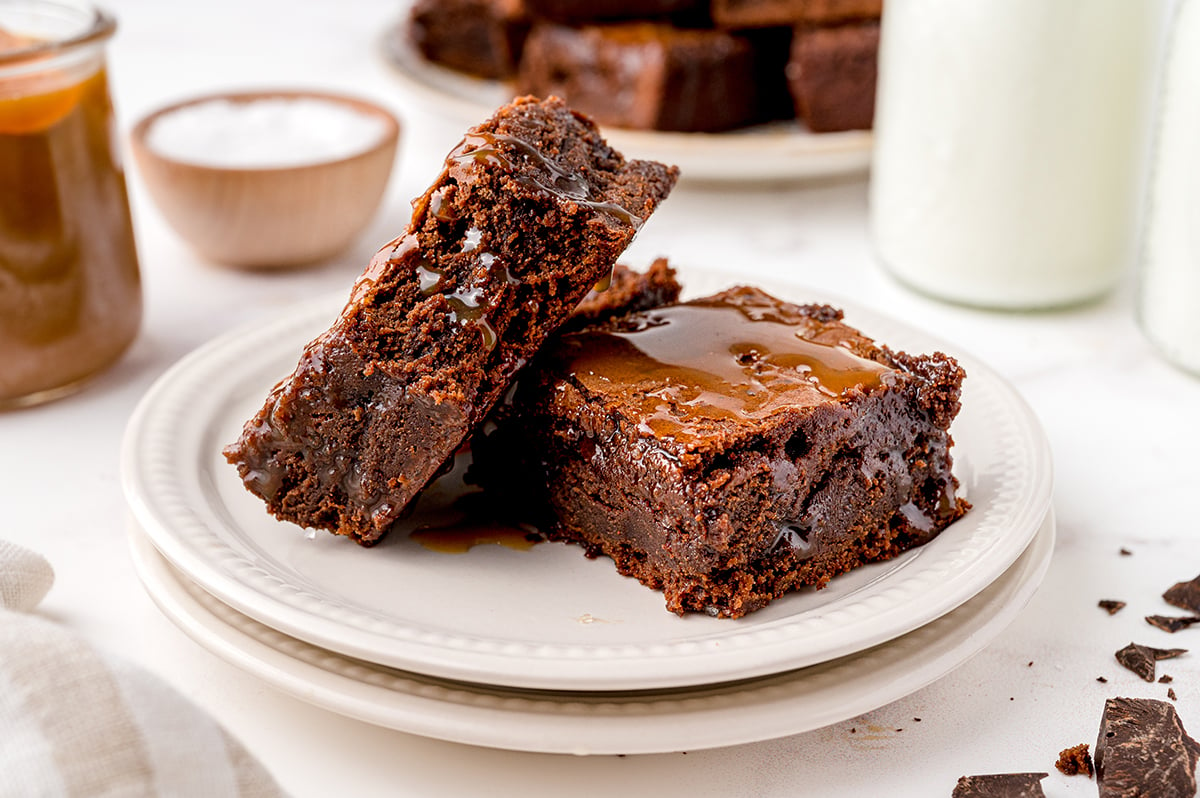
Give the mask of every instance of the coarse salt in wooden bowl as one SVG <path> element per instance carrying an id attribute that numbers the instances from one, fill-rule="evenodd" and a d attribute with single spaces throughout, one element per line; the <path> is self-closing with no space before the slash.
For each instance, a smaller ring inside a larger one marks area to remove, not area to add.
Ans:
<path id="1" fill-rule="evenodd" d="M 222 264 L 246 268 L 284 268 L 318 262 L 334 256 L 349 246 L 373 218 L 387 187 L 398 147 L 400 124 L 390 112 L 368 101 L 325 92 L 282 90 L 212 94 L 172 104 L 143 117 L 131 130 L 131 145 L 137 167 L 150 193 L 169 225 L 204 257 Z"/>

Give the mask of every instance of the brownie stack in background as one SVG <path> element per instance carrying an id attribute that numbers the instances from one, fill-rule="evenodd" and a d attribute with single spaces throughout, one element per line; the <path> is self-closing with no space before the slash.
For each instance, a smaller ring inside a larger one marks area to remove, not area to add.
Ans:
<path id="1" fill-rule="evenodd" d="M 427 60 L 472 75 L 511 83 L 515 93 L 564 97 L 572 107 L 607 126 L 667 131 L 718 132 L 772 121 L 796 119 L 814 133 L 872 128 L 881 0 L 503 0 L 415 0 L 408 27 L 414 44 Z"/>

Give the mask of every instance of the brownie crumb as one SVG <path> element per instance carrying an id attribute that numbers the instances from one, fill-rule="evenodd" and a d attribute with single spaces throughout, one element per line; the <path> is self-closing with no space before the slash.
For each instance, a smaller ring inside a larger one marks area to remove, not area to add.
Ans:
<path id="1" fill-rule="evenodd" d="M 1166 702 L 1151 699 L 1111 698 L 1106 702 L 1095 750 L 1095 770 L 1100 798 L 1128 798 L 1132 796 L 1153 796 L 1157 798 L 1195 798 L 1197 787 L 1195 771 L 1200 752 L 1200 745 L 1185 730 L 1174 706 Z"/>
<path id="2" fill-rule="evenodd" d="M 1083 774 L 1090 778 L 1094 771 L 1093 761 L 1089 750 L 1090 746 L 1086 742 L 1060 751 L 1059 757 L 1055 765 L 1056 769 L 1065 775 L 1072 776 Z"/>
<path id="3" fill-rule="evenodd" d="M 1169 659 L 1187 653 L 1187 649 L 1159 649 L 1133 643 L 1114 653 L 1118 662 L 1147 682 L 1153 682 L 1155 678 L 1155 664 L 1158 660 Z"/>
<path id="4" fill-rule="evenodd" d="M 1119 549 L 1119 554 L 1122 556 L 1132 556 L 1132 551 L 1127 548 L 1123 547 Z"/>
<path id="5" fill-rule="evenodd" d="M 1017 773 L 964 776 L 959 778 L 952 794 L 952 798 L 1046 798 L 1040 783 L 1049 773 Z"/>
<path id="6" fill-rule="evenodd" d="M 1096 681 L 1102 683 L 1106 683 L 1108 682 L 1107 678 L 1103 676 L 1098 676 L 1100 677 L 1097 677 Z"/>
<path id="7" fill-rule="evenodd" d="M 1167 695 L 1170 700 L 1175 701 L 1177 700 L 1177 696 L 1173 688 L 1168 688 Z"/>
<path id="8" fill-rule="evenodd" d="M 1117 600 L 1103 599 L 1098 602 L 1099 607 L 1107 611 L 1110 615 L 1114 615 L 1126 606 L 1126 602 Z"/>
<path id="9" fill-rule="evenodd" d="M 1152 615 L 1144 618 L 1149 624 L 1169 633 L 1173 633 L 1191 626 L 1196 623 L 1200 623 L 1200 615 L 1196 616 L 1170 616 Z"/>
<path id="10" fill-rule="evenodd" d="M 1167 590 L 1163 595 L 1164 600 L 1173 605 L 1200 615 L 1200 576 L 1197 577 L 1187 582 L 1181 582 L 1177 583 Z"/>
<path id="11" fill-rule="evenodd" d="M 1173 681 L 1173 677 L 1167 674 L 1164 674 L 1159 677 L 1158 681 L 1159 683 L 1168 684 Z"/>

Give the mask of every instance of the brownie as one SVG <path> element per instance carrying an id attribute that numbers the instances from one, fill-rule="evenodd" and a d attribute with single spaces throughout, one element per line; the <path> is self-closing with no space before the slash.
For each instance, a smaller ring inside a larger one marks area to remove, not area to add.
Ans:
<path id="1" fill-rule="evenodd" d="M 880 26 L 877 20 L 830 27 L 798 28 L 792 40 L 791 58 L 786 70 L 798 117 L 814 132 L 828 132 L 873 128 Z"/>
<path id="2" fill-rule="evenodd" d="M 354 286 L 349 301 L 331 328 L 306 346 L 293 374 L 278 384 L 226 453 L 250 491 L 261 497 L 275 516 L 305 526 L 325 528 L 367 544 L 378 541 L 496 402 L 520 368 L 599 280 L 604 278 L 640 226 L 672 188 L 678 170 L 654 162 L 627 161 L 605 143 L 589 120 L 572 112 L 556 97 L 541 102 L 526 96 L 500 108 L 491 119 L 472 129 L 447 157 L 443 171 L 415 205 L 408 230 L 375 256 Z"/>
<path id="3" fill-rule="evenodd" d="M 410 13 L 409 34 L 414 44 L 427 60 L 469 74 L 488 79 L 506 79 L 514 76 L 530 21 L 521 0 L 417 0 Z"/>
<path id="4" fill-rule="evenodd" d="M 1194 798 L 1198 789 L 1195 773 L 1200 746 L 1185 730 L 1173 705 L 1157 700 L 1120 697 L 1106 700 L 1094 756 L 1094 763 L 1100 798 L 1136 798 L 1140 796 L 1153 796 L 1157 798 Z"/>
<path id="5" fill-rule="evenodd" d="M 544 22 L 536 24 L 526 42 L 518 71 L 517 90 L 539 96 L 556 95 L 564 97 L 574 108 L 593 117 L 600 124 L 623 128 L 672 131 L 717 132 L 751 124 L 761 119 L 756 50 L 748 39 L 723 31 L 678 28 L 662 23 L 632 23 L 573 27 Z"/>
<path id="6" fill-rule="evenodd" d="M 590 555 L 607 554 L 621 572 L 663 591 L 668 609 L 737 618 L 802 585 L 818 586 L 863 563 L 883 560 L 929 540 L 968 509 L 951 472 L 949 425 L 958 411 L 963 370 L 944 354 L 914 356 L 885 349 L 843 323 L 841 311 L 824 305 L 793 305 L 743 286 L 707 298 L 630 314 L 554 337 L 520 381 L 504 423 L 479 440 L 474 451 L 479 481 L 501 496 L 531 508 L 547 507 L 546 517 L 533 519 L 550 538 L 580 543 Z"/>
<path id="7" fill-rule="evenodd" d="M 620 20 L 666 18 L 676 15 L 692 13 L 705 4 L 700 0 L 525 0 L 531 14 L 538 18 L 569 24 L 574 24 Z"/>
<path id="8" fill-rule="evenodd" d="M 723 28 L 742 28 L 806 24 L 822 25 L 881 18 L 882 0 L 712 0 L 711 11 L 714 22 Z"/>
<path id="9" fill-rule="evenodd" d="M 567 322 L 560 328 L 560 332 L 581 327 L 635 311 L 649 309 L 675 303 L 679 298 L 682 288 L 673 269 L 665 258 L 658 258 L 642 273 L 619 263 L 614 268 L 610 278 L 602 282 L 586 295 Z"/>

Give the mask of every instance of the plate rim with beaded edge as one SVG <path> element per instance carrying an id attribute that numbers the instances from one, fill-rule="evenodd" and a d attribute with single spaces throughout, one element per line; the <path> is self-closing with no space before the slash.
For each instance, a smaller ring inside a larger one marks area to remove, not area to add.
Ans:
<path id="1" fill-rule="evenodd" d="M 862 174 L 869 169 L 873 147 L 873 131 L 862 130 L 813 133 L 794 121 L 786 120 L 719 133 L 648 131 L 600 126 L 607 142 L 627 157 L 659 161 L 679 166 L 684 180 L 707 182 L 774 182 L 832 178 Z M 413 46 L 407 32 L 408 3 L 404 3 L 400 15 L 382 35 L 378 47 L 391 72 L 411 97 L 442 119 L 472 126 L 516 95 L 501 82 L 475 77 L 426 61 Z"/>
<path id="2" fill-rule="evenodd" d="M 543 542 L 523 552 L 489 544 L 456 555 L 427 550 L 397 528 L 375 547 L 362 548 L 343 536 L 309 532 L 271 517 L 220 453 L 258 409 L 273 384 L 292 370 L 304 344 L 325 329 L 341 309 L 343 297 L 325 297 L 268 322 L 222 335 L 182 358 L 153 384 L 130 418 L 122 444 L 121 475 L 126 499 L 140 528 L 175 567 L 218 599 L 261 623 L 320 647 L 378 664 L 450 679 L 533 689 L 582 690 L 656 689 L 744 679 L 815 664 L 878 645 L 930 622 L 970 599 L 1002 574 L 1027 547 L 1051 505 L 1052 467 L 1049 444 L 1035 415 L 1015 389 L 989 367 L 935 337 L 854 303 L 778 281 L 756 280 L 761 288 L 788 301 L 825 302 L 844 308 L 846 321 L 882 343 L 910 352 L 944 351 L 955 355 L 966 371 L 961 412 L 953 425 L 955 472 L 973 509 L 930 542 L 889 561 L 854 569 L 822 589 L 794 592 L 739 620 L 667 613 L 661 594 L 617 573 L 608 558 L 588 559 L 577 546 Z M 726 272 L 688 274 L 686 296 L 704 295 L 739 282 Z M 407 523 L 420 523 L 419 509 Z"/>
<path id="3" fill-rule="evenodd" d="M 741 681 L 679 690 L 593 693 L 534 691 L 442 680 L 354 660 L 284 635 L 224 605 L 176 571 L 132 523 L 129 532 L 134 567 L 153 603 L 192 640 L 226 662 L 307 703 L 377 726 L 458 743 L 539 753 L 584 755 L 669 753 L 751 743 L 806 732 L 848 720 L 902 698 L 942 678 L 978 653 L 1009 627 L 1034 596 L 1050 565 L 1055 541 L 1054 510 L 1049 511 L 1030 545 L 1005 573 L 961 607 L 924 626 L 877 647 L 805 668 Z"/>

